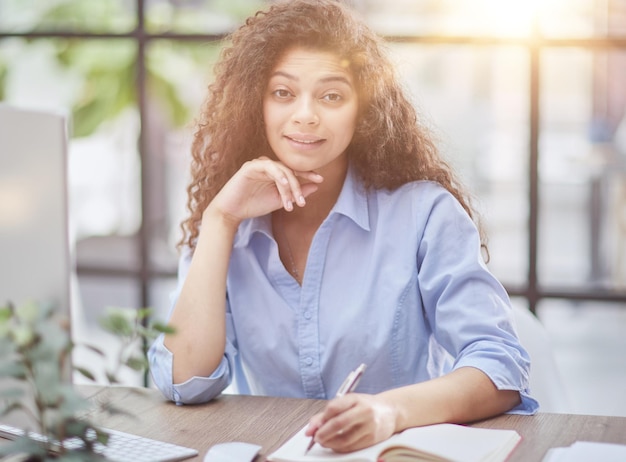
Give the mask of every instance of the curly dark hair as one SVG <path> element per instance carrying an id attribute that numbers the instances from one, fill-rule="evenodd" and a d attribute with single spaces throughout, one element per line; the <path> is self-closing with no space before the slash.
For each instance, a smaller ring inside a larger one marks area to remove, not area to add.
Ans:
<path id="1" fill-rule="evenodd" d="M 275 3 L 266 11 L 259 11 L 227 38 L 228 44 L 223 50 L 215 69 L 215 80 L 209 87 L 208 96 L 203 106 L 192 146 L 191 182 L 187 189 L 189 216 L 181 225 L 184 234 L 180 244 L 195 247 L 203 211 L 232 175 L 247 161 L 265 155 L 275 159 L 265 135 L 263 115 L 263 98 L 270 73 L 279 59 L 289 48 L 298 47 L 331 52 L 347 63 L 354 79 L 359 99 L 359 113 L 356 131 L 348 148 L 348 159 L 366 188 L 393 190 L 404 184 L 417 180 L 431 180 L 440 184 L 453 194 L 472 218 L 477 221 L 469 199 L 450 168 L 441 157 L 431 133 L 418 118 L 415 108 L 405 95 L 395 75 L 393 66 L 387 57 L 384 40 L 366 26 L 364 22 L 338 0 L 292 0 Z"/>

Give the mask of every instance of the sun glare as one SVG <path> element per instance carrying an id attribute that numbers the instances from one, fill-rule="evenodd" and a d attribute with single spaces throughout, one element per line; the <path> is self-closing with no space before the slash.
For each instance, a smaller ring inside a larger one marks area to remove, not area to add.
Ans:
<path id="1" fill-rule="evenodd" d="M 489 2 L 489 7 L 485 12 L 494 28 L 494 33 L 500 36 L 505 35 L 529 35 L 532 31 L 535 20 L 538 10 L 540 0 L 508 1 L 502 1 L 494 0 Z"/>
<path id="2" fill-rule="evenodd" d="M 535 26 L 539 24 L 541 17 L 552 14 L 567 7 L 568 0 L 473 0 L 461 2 L 449 2 L 448 6 L 452 11 L 456 10 L 455 14 L 464 17 L 475 25 L 479 25 L 485 35 L 492 35 L 500 37 L 526 37 L 531 35 Z"/>

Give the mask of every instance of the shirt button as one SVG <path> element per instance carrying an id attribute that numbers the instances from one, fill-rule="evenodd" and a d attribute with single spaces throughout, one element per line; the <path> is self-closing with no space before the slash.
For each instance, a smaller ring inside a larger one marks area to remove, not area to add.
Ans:
<path id="1" fill-rule="evenodd" d="M 312 316 L 311 312 L 309 311 L 305 311 L 304 314 L 305 319 L 310 320 Z"/>
<path id="2" fill-rule="evenodd" d="M 305 361 L 307 366 L 309 366 L 313 364 L 313 359 L 311 357 L 307 357 Z"/>

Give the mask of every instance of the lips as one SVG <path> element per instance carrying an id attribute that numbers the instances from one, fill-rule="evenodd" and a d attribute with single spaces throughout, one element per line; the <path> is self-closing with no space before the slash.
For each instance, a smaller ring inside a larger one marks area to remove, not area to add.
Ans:
<path id="1" fill-rule="evenodd" d="M 314 145 L 319 144 L 325 141 L 325 139 L 314 135 L 306 134 L 286 134 L 285 137 L 288 141 L 299 144 L 304 145 Z"/>

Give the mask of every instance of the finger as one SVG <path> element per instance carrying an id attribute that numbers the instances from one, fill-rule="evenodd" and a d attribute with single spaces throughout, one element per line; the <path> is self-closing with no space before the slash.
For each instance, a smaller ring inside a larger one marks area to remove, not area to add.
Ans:
<path id="1" fill-rule="evenodd" d="M 331 436 L 325 437 L 322 435 L 318 435 L 320 432 L 319 428 L 315 436 L 315 440 L 321 445 L 336 450 L 344 451 L 357 445 L 365 437 L 363 426 L 355 423 L 356 422 L 349 422 L 349 423 L 335 431 Z"/>
<path id="2" fill-rule="evenodd" d="M 290 181 L 290 185 L 292 189 L 294 203 L 303 208 L 306 204 L 306 198 L 316 191 L 318 189 L 317 185 L 323 181 L 324 181 L 324 177 L 318 173 L 312 171 L 306 172 L 294 171 L 291 172 L 293 173 L 295 181 Z"/>
<path id="3" fill-rule="evenodd" d="M 289 184 L 291 195 L 290 200 L 292 203 L 302 207 L 306 205 L 306 197 L 307 197 L 318 189 L 317 185 L 323 181 L 323 177 L 317 173 L 312 171 L 304 172 L 298 171 L 294 171 L 290 169 L 282 163 L 277 163 L 279 167 L 282 171 Z M 286 208 L 287 210 L 291 210 L 291 208 Z"/>
<path id="4" fill-rule="evenodd" d="M 294 175 L 307 181 L 307 182 L 320 183 L 324 180 L 323 176 L 313 171 L 293 171 Z"/>
<path id="5" fill-rule="evenodd" d="M 262 173 L 274 182 L 282 204 L 285 210 L 289 211 L 293 210 L 293 205 L 296 204 L 301 207 L 307 204 L 305 198 L 317 190 L 317 185 L 324 180 L 322 176 L 316 172 L 312 171 L 294 171 L 280 162 L 262 156 L 250 162 L 256 167 L 252 168 Z"/>
<path id="6" fill-rule="evenodd" d="M 302 207 L 306 204 L 305 197 L 303 193 L 301 184 L 295 173 L 285 167 L 286 171 L 286 177 L 288 180 L 291 194 L 291 198 L 294 203 L 301 207 Z"/>
<path id="7" fill-rule="evenodd" d="M 303 185 L 302 186 L 302 193 L 305 198 L 309 197 L 312 194 L 318 190 L 318 186 L 312 183 L 308 183 Z"/>
<path id="8" fill-rule="evenodd" d="M 374 423 L 370 421 L 360 420 L 358 415 L 346 415 L 345 417 L 349 420 L 349 424 L 345 427 L 339 430 L 331 437 L 320 442 L 320 444 L 338 452 L 349 452 L 369 446 L 377 442 L 375 439 L 375 429 L 371 427 Z M 354 412 L 352 410 L 348 412 Z"/>
<path id="9" fill-rule="evenodd" d="M 315 415 L 309 420 L 309 423 L 305 431 L 305 435 L 308 436 L 314 436 L 317 431 L 319 428 L 323 423 L 322 417 L 322 413 L 319 413 Z"/>
<path id="10" fill-rule="evenodd" d="M 277 162 L 273 164 L 284 174 L 284 179 L 281 179 L 281 185 L 285 188 L 279 191 L 285 204 L 285 209 L 289 211 L 293 210 L 293 203 L 301 207 L 305 206 L 306 202 L 305 198 L 319 189 L 317 185 L 323 181 L 323 177 L 315 172 L 304 172 L 294 171 L 281 163 Z"/>
<path id="11" fill-rule="evenodd" d="M 299 193 L 297 195 L 302 195 L 299 183 L 292 171 L 279 163 L 268 159 L 257 159 L 257 161 L 263 163 L 263 171 L 268 178 L 273 181 L 280 196 L 284 208 L 288 211 L 293 210 L 294 197 L 293 189 L 293 185 L 297 184 Z"/>
<path id="12" fill-rule="evenodd" d="M 295 200 L 291 185 L 287 177 L 282 177 L 279 184 L 277 184 L 277 188 L 281 197 L 282 202 L 285 210 L 289 211 L 293 210 L 293 205 Z"/>
<path id="13" fill-rule="evenodd" d="M 341 398 L 330 402 L 322 415 L 323 423 L 318 429 L 316 433 L 316 440 L 324 445 L 335 438 L 339 438 L 342 442 L 352 430 L 354 428 L 363 424 L 361 414 L 356 406 L 357 401 L 353 400 L 348 400 Z"/>
<path id="14" fill-rule="evenodd" d="M 335 452 L 342 453 L 352 452 L 372 445 L 373 443 L 366 432 L 359 429 L 354 429 L 353 431 L 339 435 L 331 441 L 327 447 L 334 450 Z"/>

